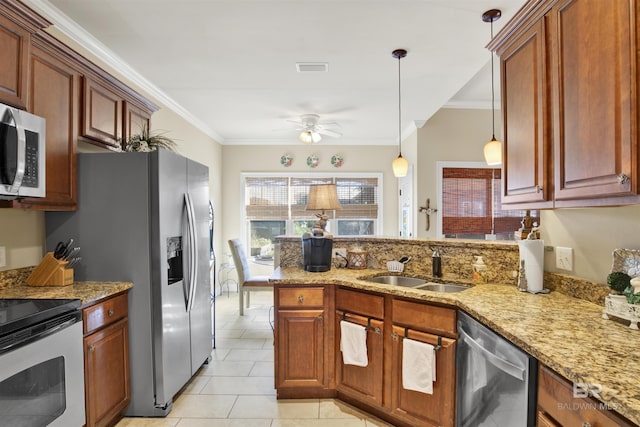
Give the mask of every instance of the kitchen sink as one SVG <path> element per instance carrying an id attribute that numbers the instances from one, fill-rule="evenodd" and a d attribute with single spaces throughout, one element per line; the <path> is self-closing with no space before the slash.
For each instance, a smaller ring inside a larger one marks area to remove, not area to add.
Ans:
<path id="1" fill-rule="evenodd" d="M 463 291 L 470 288 L 470 286 L 448 283 L 435 283 L 430 282 L 419 285 L 413 287 L 416 289 L 427 290 L 431 291 L 442 292 L 458 292 Z"/>
<path id="2" fill-rule="evenodd" d="M 392 285 L 408 287 L 415 287 L 427 284 L 427 281 L 423 279 L 405 276 L 387 275 L 382 276 L 378 276 L 365 279 L 368 281 L 385 284 Z"/>

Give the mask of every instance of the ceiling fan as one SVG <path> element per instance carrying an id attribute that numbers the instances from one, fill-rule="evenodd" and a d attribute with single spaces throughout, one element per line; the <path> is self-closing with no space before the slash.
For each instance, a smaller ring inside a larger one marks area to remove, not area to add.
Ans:
<path id="1" fill-rule="evenodd" d="M 339 124 L 334 122 L 319 122 L 320 117 L 316 114 L 302 114 L 299 121 L 293 120 L 286 120 L 298 126 L 295 129 L 301 131 L 298 137 L 300 141 L 306 144 L 319 143 L 323 135 L 335 138 L 341 137 L 343 133 L 327 128 L 334 126 L 339 126 Z"/>

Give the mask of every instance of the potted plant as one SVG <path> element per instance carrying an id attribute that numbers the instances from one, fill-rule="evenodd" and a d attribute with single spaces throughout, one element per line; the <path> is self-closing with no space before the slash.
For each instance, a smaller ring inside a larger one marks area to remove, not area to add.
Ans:
<path id="1" fill-rule="evenodd" d="M 130 152 L 145 152 L 154 151 L 159 148 L 163 148 L 171 151 L 175 151 L 176 144 L 174 140 L 165 136 L 165 133 L 151 133 L 146 127 L 141 130 L 139 134 L 132 135 L 126 142 L 125 151 Z"/>
<path id="2" fill-rule="evenodd" d="M 623 272 L 611 272 L 607 277 L 607 284 L 613 292 L 610 296 L 614 299 L 627 299 L 624 295 L 625 290 L 630 286 L 631 277 L 627 274 Z"/>

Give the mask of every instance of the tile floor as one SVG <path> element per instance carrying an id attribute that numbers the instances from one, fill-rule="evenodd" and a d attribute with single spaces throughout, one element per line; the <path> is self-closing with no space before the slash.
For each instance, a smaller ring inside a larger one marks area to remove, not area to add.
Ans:
<path id="1" fill-rule="evenodd" d="M 251 309 L 245 309 L 245 316 L 240 318 L 238 308 L 238 294 L 232 290 L 228 295 L 225 287 L 225 293 L 216 298 L 216 348 L 212 353 L 212 361 L 203 367 L 176 397 L 172 411 L 166 418 L 125 418 L 118 423 L 116 427 L 202 427 L 207 426 L 236 427 L 290 427 L 301 426 L 318 427 L 338 425 L 342 427 L 389 426 L 385 423 L 343 403 L 332 399 L 276 400 L 273 375 L 273 335 L 269 320 L 274 315 L 270 310 L 274 300 L 272 292 L 251 293 Z"/>

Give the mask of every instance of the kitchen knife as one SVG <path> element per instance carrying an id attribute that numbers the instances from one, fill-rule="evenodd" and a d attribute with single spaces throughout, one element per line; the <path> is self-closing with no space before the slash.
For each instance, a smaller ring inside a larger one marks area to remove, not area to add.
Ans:
<path id="1" fill-rule="evenodd" d="M 80 247 L 75 247 L 75 248 L 68 250 L 67 251 L 65 254 L 63 258 L 63 260 L 68 261 L 73 257 L 78 254 L 79 250 L 80 252 Z"/>
<path id="2" fill-rule="evenodd" d="M 71 268 L 79 263 L 82 259 L 82 257 L 75 257 L 77 258 L 72 258 L 68 263 L 66 267 L 67 268 Z"/>
<path id="3" fill-rule="evenodd" d="M 62 241 L 58 242 L 54 250 L 54 252 L 53 256 L 57 259 L 61 259 L 64 254 L 65 250 L 66 252 L 66 247 Z"/>

